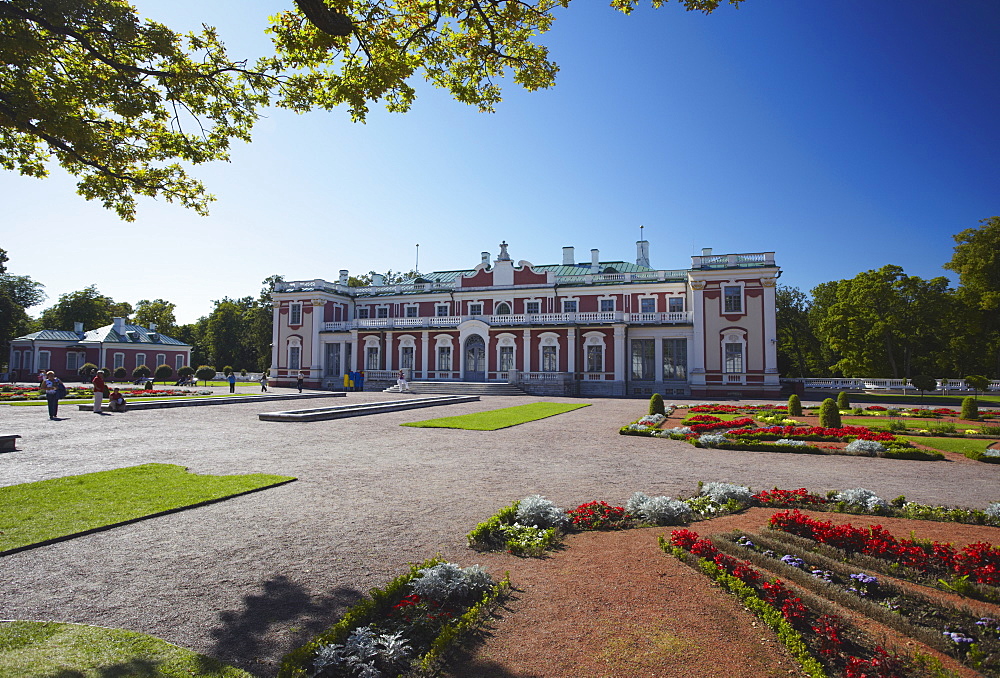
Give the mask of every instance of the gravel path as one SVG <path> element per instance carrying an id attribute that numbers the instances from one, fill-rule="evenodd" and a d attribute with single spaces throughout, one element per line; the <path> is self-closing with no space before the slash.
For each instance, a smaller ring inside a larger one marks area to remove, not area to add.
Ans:
<path id="1" fill-rule="evenodd" d="M 61 421 L 49 422 L 44 407 L 0 407 L 0 430 L 22 435 L 18 452 L 0 454 L 0 486 L 152 462 L 180 464 L 198 473 L 226 474 L 260 472 L 297 476 L 297 482 L 219 503 L 4 557 L 0 618 L 69 621 L 137 630 L 218 658 L 262 677 L 274 676 L 280 656 L 332 622 L 367 590 L 400 574 L 408 564 L 438 554 L 465 565 L 477 560 L 465 546 L 464 533 L 505 504 L 537 492 L 566 507 L 598 498 L 621 504 L 637 489 L 650 494 L 692 494 L 699 480 L 726 480 L 759 488 L 804 486 L 816 491 L 862 486 L 890 499 L 900 494 L 921 502 L 981 507 L 1000 498 L 1000 467 L 964 460 L 931 463 L 866 458 L 700 450 L 681 442 L 617 435 L 618 427 L 643 415 L 647 403 L 640 400 L 593 399 L 591 407 L 504 430 L 485 432 L 399 427 L 400 423 L 487 410 L 541 400 L 537 398 L 484 397 L 480 402 L 333 421 L 306 423 L 259 422 L 258 412 L 395 399 L 398 395 L 368 393 L 297 403 L 255 403 L 140 411 L 103 416 L 62 406 Z"/>

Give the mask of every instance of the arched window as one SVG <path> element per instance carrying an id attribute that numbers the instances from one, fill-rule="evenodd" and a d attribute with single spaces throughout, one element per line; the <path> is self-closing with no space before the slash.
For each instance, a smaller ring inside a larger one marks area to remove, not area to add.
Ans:
<path id="1" fill-rule="evenodd" d="M 501 302 L 496 305 L 494 315 L 511 315 L 511 309 L 510 305 L 506 302 Z"/>
<path id="2" fill-rule="evenodd" d="M 496 336 L 496 344 L 498 372 L 508 372 L 515 369 L 516 361 L 516 338 L 514 334 L 505 333 Z"/>
<path id="3" fill-rule="evenodd" d="M 299 370 L 301 367 L 301 340 L 296 337 L 288 338 L 287 347 L 287 365 L 289 370 Z"/>
<path id="4" fill-rule="evenodd" d="M 559 372 L 559 337 L 557 333 L 547 332 L 540 335 L 539 354 L 539 363 L 542 372 Z"/>
<path id="5" fill-rule="evenodd" d="M 585 371 L 591 373 L 605 372 L 605 333 L 593 331 L 584 334 L 584 361 Z"/>

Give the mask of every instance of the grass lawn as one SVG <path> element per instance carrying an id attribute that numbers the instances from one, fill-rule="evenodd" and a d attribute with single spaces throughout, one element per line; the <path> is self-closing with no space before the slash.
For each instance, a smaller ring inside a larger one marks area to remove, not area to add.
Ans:
<path id="1" fill-rule="evenodd" d="M 968 429 L 979 429 L 980 422 L 950 422 L 939 419 L 922 419 L 910 417 L 898 417 L 890 418 L 885 416 L 864 418 L 855 418 L 842 416 L 842 424 L 852 426 L 862 426 L 887 428 L 890 421 L 898 421 L 904 423 L 908 429 L 924 429 L 933 431 L 935 427 L 939 427 L 943 425 L 954 424 L 956 431 L 964 431 Z"/>
<path id="2" fill-rule="evenodd" d="M 441 428 L 451 428 L 471 430 L 497 430 L 548 417 L 585 407 L 590 404 L 575 404 L 547 403 L 543 402 L 517 406 L 461 416 L 440 418 L 402 424 L 402 426 Z"/>
<path id="3" fill-rule="evenodd" d="M 857 403 L 884 404 L 896 404 L 938 406 L 949 406 L 959 411 L 965 395 L 933 395 L 929 394 L 922 397 L 918 395 L 878 394 L 870 393 L 866 394 L 849 392 L 848 397 L 852 404 Z M 988 395 L 980 394 L 978 399 L 980 407 L 1000 407 L 1000 395 L 992 393 Z"/>
<path id="4" fill-rule="evenodd" d="M 223 498 L 292 481 L 293 477 L 259 474 L 220 476 L 190 474 L 184 467 L 166 464 L 146 464 L 138 466 L 22 484 L 0 488 L 0 553 L 42 542 Z"/>
<path id="5" fill-rule="evenodd" d="M 913 443 L 921 444 L 937 450 L 965 455 L 975 459 L 982 454 L 994 440 L 935 437 L 909 436 L 897 436 Z"/>
<path id="6" fill-rule="evenodd" d="M 189 651 L 151 636 L 130 631 L 61 623 L 15 621 L 0 623 L 0 675 L 24 678 L 122 678 L 135 676 L 145 678 L 250 678 L 250 674 L 206 656 Z"/>

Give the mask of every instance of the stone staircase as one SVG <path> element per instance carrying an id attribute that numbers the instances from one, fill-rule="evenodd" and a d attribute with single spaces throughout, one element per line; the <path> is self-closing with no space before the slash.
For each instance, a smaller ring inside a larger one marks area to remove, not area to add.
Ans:
<path id="1" fill-rule="evenodd" d="M 425 395 L 451 394 L 458 395 L 513 396 L 522 396 L 529 395 L 515 385 L 504 383 L 466 382 L 438 382 L 416 381 L 409 383 L 409 391 L 416 394 Z M 395 385 L 383 390 L 387 393 L 400 393 L 399 385 Z"/>

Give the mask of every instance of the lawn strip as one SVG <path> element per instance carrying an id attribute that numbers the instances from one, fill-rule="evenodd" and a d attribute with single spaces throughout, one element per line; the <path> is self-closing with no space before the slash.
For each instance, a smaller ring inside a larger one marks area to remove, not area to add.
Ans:
<path id="1" fill-rule="evenodd" d="M 131 631 L 65 623 L 11 621 L 0 623 L 0 675 L 24 678 L 49 678 L 53 676 L 143 676 L 149 678 L 252 678 L 245 671 L 148 635 Z"/>
<path id="2" fill-rule="evenodd" d="M 294 477 L 259 474 L 216 476 L 191 474 L 182 466 L 164 464 L 147 464 L 138 466 L 54 479 L 0 488 L 0 556 L 135 522 L 215 502 L 294 481 Z"/>
<path id="3" fill-rule="evenodd" d="M 469 430 L 497 430 L 549 417 L 589 406 L 589 403 L 580 404 L 547 403 L 541 402 L 458 416 L 433 419 L 401 424 L 402 426 L 436 428 L 451 428 Z"/>

